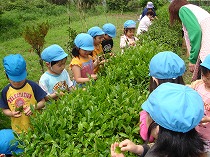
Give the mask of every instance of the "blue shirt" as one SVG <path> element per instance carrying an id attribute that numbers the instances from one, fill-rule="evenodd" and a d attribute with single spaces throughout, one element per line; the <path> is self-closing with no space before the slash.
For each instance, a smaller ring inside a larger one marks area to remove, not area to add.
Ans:
<path id="1" fill-rule="evenodd" d="M 148 10 L 148 8 L 144 8 L 144 11 L 143 9 L 142 15 L 140 20 L 147 14 Z M 154 18 L 156 15 L 156 13 L 153 7 L 152 10 L 154 13 Z"/>

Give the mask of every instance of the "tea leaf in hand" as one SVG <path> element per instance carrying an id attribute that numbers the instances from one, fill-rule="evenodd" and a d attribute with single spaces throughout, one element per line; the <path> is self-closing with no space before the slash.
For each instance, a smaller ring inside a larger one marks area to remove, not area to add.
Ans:
<path id="1" fill-rule="evenodd" d="M 115 153 L 119 154 L 122 153 L 121 150 L 121 148 L 119 146 L 115 148 Z"/>

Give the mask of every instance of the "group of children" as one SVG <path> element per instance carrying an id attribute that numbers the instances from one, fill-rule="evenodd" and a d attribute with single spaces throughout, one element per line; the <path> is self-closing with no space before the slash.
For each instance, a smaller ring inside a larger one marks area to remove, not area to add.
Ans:
<path id="1" fill-rule="evenodd" d="M 202 79 L 196 81 L 189 85 L 185 85 L 183 78 L 183 75 L 186 69 L 184 61 L 176 54 L 172 52 L 165 51 L 157 54 L 151 59 L 149 67 L 150 77 L 150 84 L 149 88 L 151 93 L 148 99 L 142 106 L 143 109 L 140 113 L 140 137 L 147 142 L 143 145 L 137 145 L 128 139 L 121 142 L 112 144 L 111 149 L 111 157 L 124 157 L 124 153 L 117 154 L 115 151 L 116 147 L 120 147 L 122 152 L 129 151 L 134 153 L 141 157 L 146 156 L 146 157 L 155 156 L 194 157 L 206 157 L 210 155 L 210 138 L 209 134 L 210 130 L 210 67 L 210 55 L 207 56 L 200 66 L 201 67 Z M 159 86 L 163 86 L 159 91 Z M 147 143 L 152 142 L 152 145 Z M 163 135 L 164 132 L 168 133 Z M 167 142 L 167 148 L 165 147 Z"/>
<path id="2" fill-rule="evenodd" d="M 90 81 L 90 79 L 97 80 L 97 73 L 99 70 L 99 66 L 104 64 L 105 60 L 100 58 L 104 54 L 109 53 L 113 55 L 112 51 L 113 45 L 113 39 L 116 35 L 116 28 L 112 23 L 107 23 L 103 25 L 102 29 L 97 26 L 91 28 L 85 33 L 78 34 L 74 40 L 75 45 L 72 50 L 72 58 L 69 67 L 73 74 L 73 80 L 71 80 L 69 74 L 65 68 L 68 54 L 63 49 L 63 48 L 56 44 L 51 45 L 44 49 L 41 54 L 41 59 L 45 62 L 47 69 L 45 73 L 40 77 L 39 84 L 29 80 L 27 78 L 26 62 L 22 55 L 18 54 L 12 54 L 4 57 L 3 64 L 6 76 L 10 83 L 1 91 L 0 107 L 5 115 L 11 117 L 11 124 L 12 130 L 6 130 L 0 133 L 8 132 L 8 136 L 5 136 L 5 141 L 10 140 L 13 135 L 13 131 L 18 134 L 23 132 L 27 132 L 30 127 L 30 121 L 29 117 L 33 115 L 32 109 L 39 110 L 45 106 L 45 102 L 53 99 L 57 100 L 61 96 L 68 92 L 77 88 L 84 87 L 86 82 Z M 0 153 L 7 153 L 12 151 L 9 147 L 9 141 L 7 144 L 3 144 L 8 151 L 0 151 Z M 127 22 L 126 21 L 125 26 L 130 28 Z M 16 152 L 22 152 L 18 148 Z M 6 150 L 2 148 L 0 143 L 1 150 Z"/>

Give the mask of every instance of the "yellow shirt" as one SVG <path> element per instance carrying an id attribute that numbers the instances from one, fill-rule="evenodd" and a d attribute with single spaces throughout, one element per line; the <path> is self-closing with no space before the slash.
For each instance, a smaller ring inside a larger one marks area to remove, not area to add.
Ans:
<path id="1" fill-rule="evenodd" d="M 104 53 L 103 52 L 103 51 L 101 43 L 100 45 L 96 46 L 94 46 L 94 49 L 92 55 L 93 53 L 93 61 L 95 61 L 97 57 L 98 56 Z"/>
<path id="2" fill-rule="evenodd" d="M 102 53 L 103 55 L 103 49 L 101 44 L 97 46 L 94 46 L 93 55 L 93 61 L 95 61 L 99 55 L 100 56 Z M 94 73 L 97 73 L 99 70 L 99 66 L 96 66 L 94 69 Z"/>
<path id="3" fill-rule="evenodd" d="M 76 65 L 80 67 L 81 69 L 81 77 L 83 78 L 87 78 L 89 74 L 90 75 L 93 74 L 93 61 L 91 56 L 87 56 L 89 57 L 87 59 L 76 57 L 73 58 L 70 64 L 70 68 L 74 65 Z"/>
<path id="4" fill-rule="evenodd" d="M 30 128 L 30 120 L 29 116 L 26 116 L 23 111 L 25 107 L 30 107 L 30 105 L 34 105 L 38 103 L 37 102 L 43 99 L 46 95 L 46 94 L 41 88 L 39 85 L 29 80 L 26 80 L 26 84 L 21 88 L 20 89 L 16 89 L 9 85 L 4 88 L 2 92 L 2 100 L 4 100 L 5 101 L 1 101 L 1 108 L 8 108 L 12 111 L 17 111 L 18 109 L 21 113 L 21 116 L 17 118 L 13 117 L 11 117 L 11 125 L 13 130 L 18 133 L 25 132 L 27 132 L 28 128 Z"/>

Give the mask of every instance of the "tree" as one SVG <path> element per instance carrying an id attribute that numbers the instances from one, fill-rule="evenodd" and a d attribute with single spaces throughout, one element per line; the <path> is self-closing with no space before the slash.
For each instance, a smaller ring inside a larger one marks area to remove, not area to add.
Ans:
<path id="1" fill-rule="evenodd" d="M 41 58 L 41 51 L 43 50 L 44 42 L 45 44 L 45 39 L 44 39 L 47 34 L 49 29 L 49 25 L 48 22 L 44 22 L 40 24 L 39 24 L 36 26 L 31 26 L 33 27 L 26 26 L 26 27 L 22 34 L 24 38 L 26 41 L 27 42 L 32 46 L 33 51 L 35 51 L 39 57 L 39 62 L 41 66 L 42 70 L 43 74 L 44 73 L 44 69 L 43 62 Z"/>

